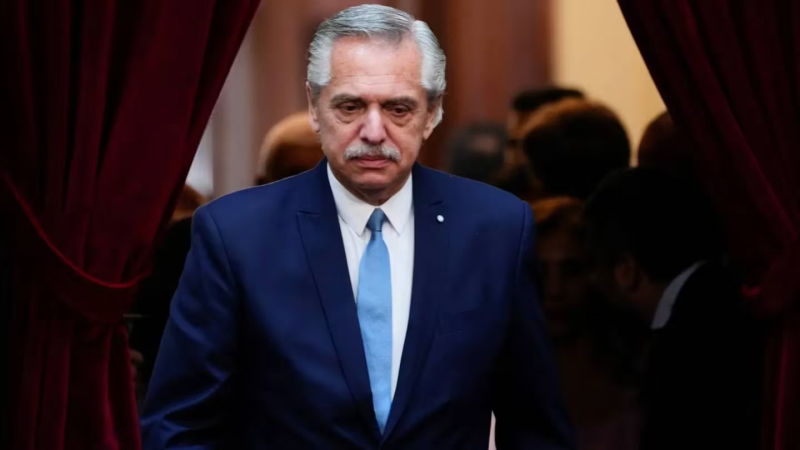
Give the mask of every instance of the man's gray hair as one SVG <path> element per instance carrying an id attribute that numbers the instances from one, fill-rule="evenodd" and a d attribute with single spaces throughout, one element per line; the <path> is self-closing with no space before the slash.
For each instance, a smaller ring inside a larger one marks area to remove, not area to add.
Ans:
<path id="1" fill-rule="evenodd" d="M 422 87 L 426 90 L 429 102 L 440 101 L 436 114 L 434 125 L 440 123 L 443 113 L 441 102 L 446 86 L 445 73 L 446 59 L 436 37 L 425 22 L 417 20 L 409 14 L 390 7 L 379 5 L 360 5 L 343 10 L 325 21 L 319 26 L 309 47 L 309 61 L 307 71 L 307 78 L 311 91 L 313 101 L 317 100 L 322 89 L 330 80 L 332 47 L 336 40 L 343 37 L 358 36 L 381 39 L 394 43 L 399 43 L 408 36 L 413 37 L 422 55 L 421 72 Z"/>

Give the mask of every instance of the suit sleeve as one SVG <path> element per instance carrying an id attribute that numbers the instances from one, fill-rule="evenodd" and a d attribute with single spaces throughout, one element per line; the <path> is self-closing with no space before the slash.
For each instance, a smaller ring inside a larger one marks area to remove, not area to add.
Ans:
<path id="1" fill-rule="evenodd" d="M 235 287 L 225 248 L 218 229 L 208 208 L 201 208 L 195 214 L 192 231 L 192 244 L 179 285 L 171 304 L 170 313 L 151 379 L 141 422 L 144 450 L 151 450 L 171 448 L 192 449 L 211 449 L 226 445 L 229 415 L 233 409 L 231 387 L 237 359 L 238 309 Z"/>
<path id="2" fill-rule="evenodd" d="M 495 403 L 493 407 L 497 419 L 496 444 L 498 450 L 523 449 L 559 450 L 575 448 L 572 432 L 563 402 L 542 311 L 537 298 L 537 290 L 533 282 L 534 264 L 534 240 L 535 236 L 533 218 L 529 205 L 523 204 L 523 216 L 516 275 L 515 292 L 510 318 L 511 322 L 499 368 L 499 376 L 495 392 Z"/>

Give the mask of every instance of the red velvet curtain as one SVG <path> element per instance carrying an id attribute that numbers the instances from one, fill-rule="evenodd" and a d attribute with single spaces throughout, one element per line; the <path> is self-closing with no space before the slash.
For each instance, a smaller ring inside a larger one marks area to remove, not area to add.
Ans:
<path id="1" fill-rule="evenodd" d="M 0 60 L 4 69 L 0 70 L 0 201 L 5 261 L 2 268 L 10 320 L 9 386 L 10 446 L 14 449 L 136 449 L 140 448 L 137 415 L 128 360 L 127 339 L 121 316 L 128 307 L 139 280 L 147 270 L 151 248 L 176 199 L 216 99 L 257 6 L 258 0 L 218 1 L 4 0 L 0 6 Z"/>
<path id="2" fill-rule="evenodd" d="M 800 300 L 800 142 L 800 2 L 777 0 L 741 1 L 717 0 L 619 0 L 620 6 L 647 65 L 673 118 L 689 135 L 696 146 L 705 183 L 727 224 L 732 255 L 746 268 L 751 285 L 748 291 L 769 327 L 765 396 L 764 449 L 800 450 Z"/>

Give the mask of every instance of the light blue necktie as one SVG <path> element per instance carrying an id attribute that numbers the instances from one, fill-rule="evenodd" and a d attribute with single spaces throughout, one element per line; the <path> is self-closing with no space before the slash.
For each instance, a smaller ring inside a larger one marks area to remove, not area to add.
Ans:
<path id="1" fill-rule="evenodd" d="M 386 217 L 383 211 L 375 209 L 366 225 L 371 231 L 371 238 L 361 259 L 359 269 L 357 296 L 357 312 L 362 335 L 370 381 L 375 415 L 382 434 L 391 408 L 392 330 L 392 298 L 390 262 L 388 250 L 382 235 L 382 227 Z"/>

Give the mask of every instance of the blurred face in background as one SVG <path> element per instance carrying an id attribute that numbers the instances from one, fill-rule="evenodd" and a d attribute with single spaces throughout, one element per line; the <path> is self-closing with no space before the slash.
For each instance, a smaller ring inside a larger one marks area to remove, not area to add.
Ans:
<path id="1" fill-rule="evenodd" d="M 568 230 L 556 229 L 540 237 L 538 251 L 541 266 L 544 291 L 544 308 L 552 338 L 557 341 L 565 340 L 580 333 L 580 315 L 584 310 L 591 289 L 590 278 L 587 269 L 586 253 L 582 243 L 575 235 Z"/>
<path id="2" fill-rule="evenodd" d="M 309 96 L 312 128 L 319 132 L 323 149 L 333 173 L 341 183 L 357 196 L 372 204 L 381 204 L 402 188 L 409 176 L 423 143 L 433 131 L 436 105 L 429 104 L 426 92 L 421 85 L 421 54 L 413 39 L 407 38 L 397 44 L 360 37 L 341 38 L 334 44 L 331 56 L 331 79 L 315 101 Z"/>

